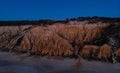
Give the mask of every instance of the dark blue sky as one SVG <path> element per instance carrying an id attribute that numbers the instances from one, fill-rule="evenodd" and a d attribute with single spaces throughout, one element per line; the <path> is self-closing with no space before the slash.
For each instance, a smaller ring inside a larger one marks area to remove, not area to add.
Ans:
<path id="1" fill-rule="evenodd" d="M 0 20 L 27 20 L 50 19 L 62 19 L 75 17 L 82 16 L 97 16 L 114 17 L 120 17 L 120 0 L 0 0 Z"/>

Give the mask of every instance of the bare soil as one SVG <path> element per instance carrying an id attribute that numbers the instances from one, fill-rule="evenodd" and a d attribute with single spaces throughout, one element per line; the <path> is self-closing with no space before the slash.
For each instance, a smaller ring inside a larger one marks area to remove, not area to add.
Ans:
<path id="1" fill-rule="evenodd" d="M 82 59 L 64 58 L 66 59 L 59 57 L 40 57 L 28 56 L 27 54 L 17 55 L 14 53 L 12 53 L 0 52 L 0 73 L 120 73 L 120 63 L 113 64 L 104 62 L 96 61 L 88 61 L 81 58 Z"/>

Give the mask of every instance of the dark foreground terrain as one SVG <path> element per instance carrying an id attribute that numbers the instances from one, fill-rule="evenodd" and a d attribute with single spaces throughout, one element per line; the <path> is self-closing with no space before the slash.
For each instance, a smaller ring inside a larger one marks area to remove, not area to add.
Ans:
<path id="1" fill-rule="evenodd" d="M 1 52 L 0 53 L 0 73 L 120 73 L 120 63 L 113 64 L 109 63 L 100 62 L 96 61 L 91 61 L 83 60 L 82 58 L 80 59 L 74 59 L 66 58 L 67 59 L 60 58 L 55 58 L 57 59 L 50 58 L 52 59 L 45 57 L 32 57 L 34 56 L 28 57 L 24 54 L 20 55 L 16 55 L 9 53 L 3 52 L 5 53 Z"/>

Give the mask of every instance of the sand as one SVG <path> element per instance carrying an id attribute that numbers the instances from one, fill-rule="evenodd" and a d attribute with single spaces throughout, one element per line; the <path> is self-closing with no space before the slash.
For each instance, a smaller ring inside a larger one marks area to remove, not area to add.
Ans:
<path id="1" fill-rule="evenodd" d="M 20 55 L 12 53 L 0 52 L 0 73 L 120 73 L 120 63 L 113 64 L 109 63 L 106 63 L 98 61 L 89 61 L 82 59 L 78 59 L 64 58 L 60 58 L 54 59 L 56 58 L 52 59 L 54 58 L 40 57 L 29 56 L 26 54 L 18 54 Z"/>

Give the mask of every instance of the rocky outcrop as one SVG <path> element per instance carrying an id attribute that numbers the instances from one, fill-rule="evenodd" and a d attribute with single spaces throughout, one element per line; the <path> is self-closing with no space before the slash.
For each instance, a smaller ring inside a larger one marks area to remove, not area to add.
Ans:
<path id="1" fill-rule="evenodd" d="M 70 56 L 82 56 L 83 58 L 92 59 L 97 59 L 103 61 L 111 62 L 111 61 L 113 57 L 113 53 L 115 52 L 116 58 L 114 58 L 118 60 L 119 56 L 119 50 L 116 51 L 116 50 L 119 46 L 120 43 L 119 38 L 119 32 L 110 33 L 111 30 L 111 32 L 115 31 L 111 28 L 114 27 L 114 29 L 120 27 L 117 25 L 113 25 L 105 23 L 83 24 L 72 24 L 66 23 L 68 24 L 59 23 L 57 23 L 55 24 L 43 26 L 35 26 L 31 25 L 27 26 L 1 26 L 0 33 L 0 50 L 3 51 L 9 51 L 19 53 L 28 53 L 32 55 L 38 55 L 61 56 L 65 56 L 63 57 Z"/>

